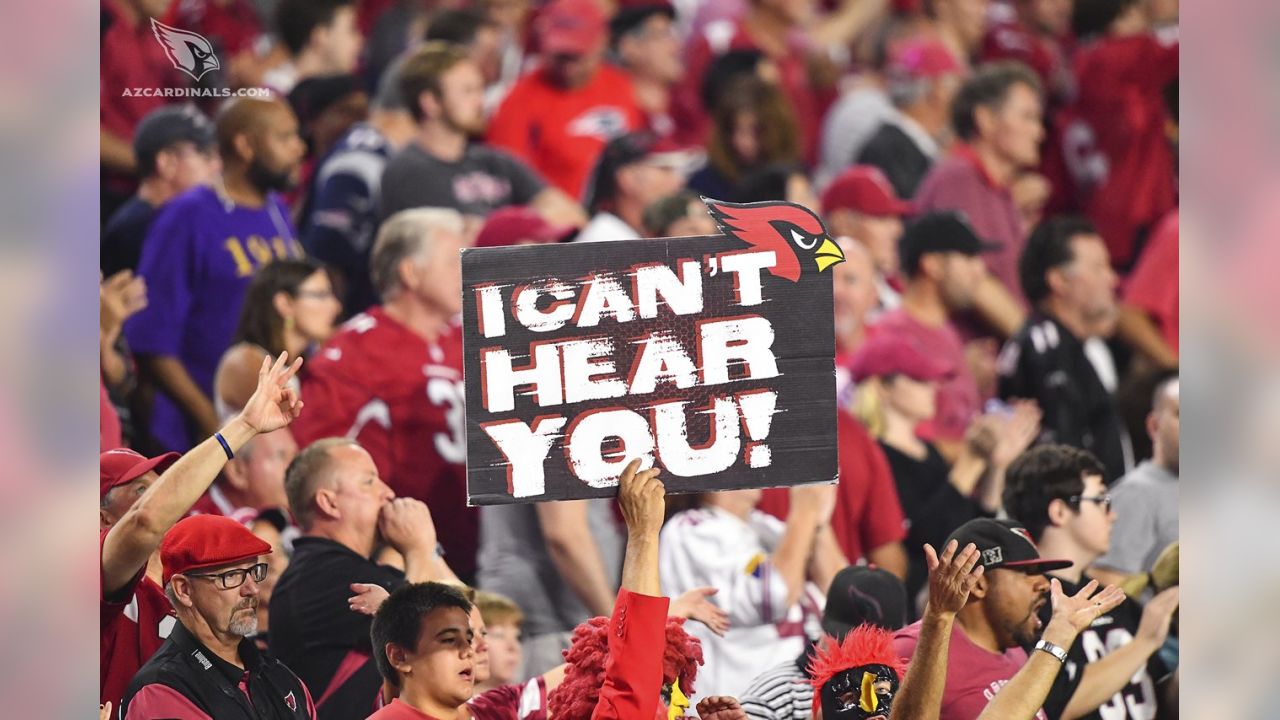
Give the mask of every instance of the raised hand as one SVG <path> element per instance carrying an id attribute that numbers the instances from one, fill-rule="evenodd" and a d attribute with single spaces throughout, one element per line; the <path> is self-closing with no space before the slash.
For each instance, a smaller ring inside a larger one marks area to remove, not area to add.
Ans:
<path id="1" fill-rule="evenodd" d="M 665 488 L 657 478 L 660 471 L 656 468 L 640 471 L 640 459 L 634 459 L 629 463 L 620 477 L 619 486 L 619 502 L 628 531 L 632 536 L 656 538 L 664 521 L 665 507 Z"/>
<path id="2" fill-rule="evenodd" d="M 118 272 L 100 283 L 100 330 L 103 335 L 112 341 L 118 335 L 121 327 L 127 319 L 147 306 L 147 291 L 145 281 L 141 276 L 136 276 L 128 269 Z"/>
<path id="3" fill-rule="evenodd" d="M 1145 604 L 1136 635 L 1137 639 L 1152 643 L 1157 648 L 1163 645 L 1169 635 L 1172 618 L 1179 606 L 1180 598 L 1179 588 L 1175 586 L 1162 591 Z"/>
<path id="4" fill-rule="evenodd" d="M 1069 647 L 1079 633 L 1099 617 L 1118 606 L 1125 598 L 1124 591 L 1115 585 L 1110 585 L 1100 592 L 1097 590 L 1099 583 L 1093 579 L 1072 596 L 1066 596 L 1059 581 L 1054 577 L 1051 581 L 1050 596 L 1052 607 L 1052 616 L 1044 632 L 1045 639 L 1064 648 Z"/>
<path id="5" fill-rule="evenodd" d="M 926 614 L 956 614 L 964 607 L 973 588 L 985 571 L 978 563 L 980 556 L 975 544 L 970 543 L 957 553 L 958 542 L 951 540 L 944 548 L 940 557 L 929 543 L 923 546 L 928 569 L 929 595 Z"/>
<path id="6" fill-rule="evenodd" d="M 993 466 L 1001 468 L 1007 467 L 1015 458 L 1028 448 L 1040 433 L 1040 424 L 1042 413 L 1037 403 L 1031 400 L 1017 400 L 1012 403 L 1012 411 L 1007 415 L 997 418 L 994 423 L 995 435 L 995 444 L 990 456 L 990 461 Z"/>
<path id="7" fill-rule="evenodd" d="M 370 616 L 374 615 L 382 603 L 389 595 L 388 591 L 379 585 L 362 583 L 352 583 L 348 586 L 356 594 L 349 599 L 349 606 L 352 611 Z"/>
<path id="8" fill-rule="evenodd" d="M 303 357 L 298 357 L 289 365 L 287 352 L 282 352 L 273 364 L 269 356 L 263 359 L 255 392 L 247 401 L 239 417 L 252 430 L 260 434 L 274 431 L 290 424 L 301 412 L 303 405 L 296 392 L 288 385 L 303 364 Z"/>
<path id="9" fill-rule="evenodd" d="M 793 506 L 801 506 L 810 508 L 817 513 L 817 525 L 822 526 L 829 524 L 834 513 L 836 501 L 836 484 L 818 483 L 794 486 L 789 490 L 790 500 Z"/>
<path id="10" fill-rule="evenodd" d="M 729 614 L 724 610 L 710 601 L 709 597 L 719 592 L 718 588 L 710 587 L 701 587 L 692 589 L 681 595 L 672 602 L 669 612 L 670 616 L 691 619 L 702 623 L 719 636 L 723 636 L 730 626 Z"/>
<path id="11" fill-rule="evenodd" d="M 697 713 L 701 720 L 747 720 L 748 717 L 736 698 L 725 696 L 713 696 L 702 699 L 696 706 Z"/>

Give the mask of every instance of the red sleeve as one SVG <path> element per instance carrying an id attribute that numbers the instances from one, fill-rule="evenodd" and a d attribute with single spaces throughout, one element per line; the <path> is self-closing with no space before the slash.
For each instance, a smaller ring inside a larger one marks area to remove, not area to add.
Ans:
<path id="1" fill-rule="evenodd" d="M 1157 233 L 1141 256 L 1125 288 L 1124 301 L 1148 312 L 1161 321 L 1167 321 L 1172 314 L 1171 309 L 1176 308 L 1178 300 L 1178 223 L 1176 216 L 1163 222 L 1158 228 Z"/>
<path id="2" fill-rule="evenodd" d="M 151 684 L 143 687 L 134 695 L 128 706 L 124 720 L 151 720 L 155 718 L 171 718 L 177 720 L 212 720 L 209 716 L 197 707 L 188 699 L 172 688 L 161 684 Z"/>
<path id="3" fill-rule="evenodd" d="M 505 149 L 531 166 L 536 167 L 530 142 L 531 101 L 528 82 L 531 78 L 527 76 L 514 86 L 509 94 L 505 97 L 490 121 L 485 140 L 493 146 Z"/>
<path id="4" fill-rule="evenodd" d="M 369 395 L 364 388 L 349 379 L 354 369 L 339 373 L 334 367 L 334 362 L 318 358 L 312 372 L 303 380 L 301 398 L 308 406 L 290 426 L 299 447 L 304 447 L 317 440 L 329 437 L 353 437 L 373 458 L 380 474 L 385 479 L 390 478 L 393 464 L 391 407 L 384 401 Z"/>
<path id="5" fill-rule="evenodd" d="M 110 531 L 109 527 L 100 531 L 100 551 L 99 574 L 100 600 L 102 614 L 101 619 L 102 624 L 121 612 L 131 599 L 135 592 L 137 584 L 141 581 L 146 569 L 144 564 L 129 582 L 108 596 L 108 590 L 104 585 L 102 575 L 102 553 L 105 541 Z"/>
<path id="6" fill-rule="evenodd" d="M 655 717 L 662 687 L 662 670 L 665 647 L 665 626 L 669 604 L 669 598 L 640 595 L 621 588 L 609 623 L 609 653 L 599 700 L 592 714 L 592 720 L 649 720 Z"/>
<path id="7" fill-rule="evenodd" d="M 887 544 L 904 540 L 907 534 L 904 515 L 887 459 L 879 446 L 869 440 L 864 450 L 866 454 L 868 473 L 868 494 L 865 519 L 861 526 L 863 547 L 866 552 Z"/>

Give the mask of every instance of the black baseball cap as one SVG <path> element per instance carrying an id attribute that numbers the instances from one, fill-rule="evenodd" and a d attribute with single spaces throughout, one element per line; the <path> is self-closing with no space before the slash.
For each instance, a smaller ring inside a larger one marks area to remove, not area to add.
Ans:
<path id="1" fill-rule="evenodd" d="M 874 566 L 852 565 L 838 572 L 829 588 L 822 619 L 822 626 L 825 632 L 841 641 L 848 632 L 862 624 L 868 623 L 890 631 L 898 630 L 906 624 L 906 591 L 902 582 L 890 572 Z"/>
<path id="2" fill-rule="evenodd" d="M 968 255 L 976 255 L 1001 249 L 1001 244 L 984 241 L 972 227 L 964 213 L 957 211 L 938 211 L 920 215 L 906 227 L 899 241 L 899 252 L 903 268 L 910 272 L 918 266 L 920 256 L 932 252 L 956 252 Z"/>
<path id="3" fill-rule="evenodd" d="M 636 131 L 619 136 L 608 142 L 603 149 L 594 168 L 584 204 L 590 213 L 598 211 L 601 203 L 614 200 L 618 191 L 616 173 L 624 167 L 634 163 L 647 162 L 671 167 L 686 175 L 695 167 L 698 158 L 696 152 L 678 145 L 669 139 L 661 137 L 649 131 Z"/>
<path id="4" fill-rule="evenodd" d="M 609 22 L 610 41 L 612 45 L 616 45 L 621 37 L 639 28 L 653 15 L 664 15 L 671 20 L 675 20 L 675 10 L 671 3 L 661 0 L 639 0 L 635 2 L 622 2 L 617 12 Z"/>
<path id="5" fill-rule="evenodd" d="M 1071 560 L 1042 558 L 1028 530 L 1021 524 L 1013 520 L 980 518 L 966 523 L 951 534 L 947 541 L 956 540 L 959 550 L 972 542 L 980 552 L 980 563 L 987 571 L 1004 568 L 1043 573 L 1048 571 L 1068 568 L 1073 564 Z"/>
<path id="6" fill-rule="evenodd" d="M 140 171 L 144 176 L 153 171 L 155 158 L 160 152 L 182 142 L 190 142 L 200 150 L 210 150 L 216 145 L 216 134 L 213 122 L 192 105 L 174 105 L 160 108 L 151 112 L 140 121 L 133 138 L 133 148 Z"/>

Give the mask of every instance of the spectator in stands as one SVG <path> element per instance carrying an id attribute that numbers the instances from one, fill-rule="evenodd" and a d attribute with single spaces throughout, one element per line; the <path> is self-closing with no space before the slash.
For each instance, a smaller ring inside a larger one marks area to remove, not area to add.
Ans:
<path id="1" fill-rule="evenodd" d="M 259 590 L 257 612 L 258 627 L 254 640 L 259 650 L 265 652 L 269 647 L 268 639 L 269 635 L 270 605 L 275 586 L 289 563 L 289 556 L 286 549 L 285 534 L 292 526 L 287 516 L 288 510 L 286 504 L 259 512 L 247 525 L 253 534 L 271 547 L 272 551 L 265 560 L 268 566 L 266 576 L 258 585 Z M 279 478 L 279 487 L 283 488 L 283 465 Z"/>
<path id="2" fill-rule="evenodd" d="M 281 429 L 297 417 L 302 407 L 288 384 L 300 365 L 299 359 L 287 367 L 283 355 L 272 365 L 264 361 L 259 378 L 259 388 L 239 415 L 180 459 L 175 452 L 149 459 L 127 448 L 112 449 L 100 456 L 100 558 L 101 570 L 100 701 L 118 704 L 130 680 L 161 644 L 173 628 L 172 608 L 164 595 L 159 547 L 166 532 L 196 503 L 229 459 L 253 436 Z M 134 606 L 132 616 L 126 615 L 126 607 Z"/>
<path id="3" fill-rule="evenodd" d="M 150 419 L 151 438 L 160 448 L 186 450 L 194 437 L 213 434 L 219 424 L 212 398 L 214 372 L 223 353 L 231 344 L 245 290 L 257 270 L 276 259 L 301 257 L 302 251 L 289 220 L 289 212 L 278 194 L 294 186 L 304 150 L 293 114 L 284 102 L 245 97 L 232 100 L 220 110 L 216 124 L 223 170 L 213 187 L 197 187 L 172 199 L 160 210 L 143 244 L 138 273 L 146 278 L 150 304 L 126 324 L 125 333 L 147 376 L 158 386 Z"/>
<path id="4" fill-rule="evenodd" d="M 352 718 L 373 712 L 380 685 L 377 671 L 370 659 L 369 616 L 351 611 L 349 600 L 355 588 L 347 583 L 376 584 L 390 592 L 407 583 L 455 579 L 440 554 L 431 513 L 421 501 L 397 497 L 381 479 L 370 455 L 354 439 L 330 438 L 308 445 L 289 466 L 285 483 L 291 512 L 303 534 L 294 541 L 294 555 L 273 592 L 270 646 L 272 654 L 289 664 L 310 689 L 314 687 L 318 718 Z M 373 559 L 380 540 L 400 554 L 402 567 L 380 564 Z"/>
<path id="5" fill-rule="evenodd" d="M 986 29 L 988 9 L 991 0 L 935 0 L 927 5 L 934 23 L 934 31 L 953 57 L 965 62 L 971 61 L 981 45 Z"/>
<path id="6" fill-rule="evenodd" d="M 316 710 L 306 684 L 279 660 L 260 652 L 251 638 L 257 631 L 258 582 L 265 580 L 267 564 L 261 560 L 273 550 L 239 523 L 224 517 L 197 516 L 182 519 L 166 534 L 161 546 L 162 582 L 177 619 L 171 635 L 133 679 L 120 706 L 120 717 L 239 717 L 259 715 L 315 720 Z"/>
<path id="7" fill-rule="evenodd" d="M 218 173 L 219 165 L 215 149 L 216 141 L 213 123 L 193 106 L 163 106 L 142 119 L 134 135 L 132 152 L 136 160 L 136 172 L 139 182 L 137 192 L 110 217 L 102 231 L 100 269 L 109 278 L 124 269 L 136 271 L 145 237 L 158 209 L 173 197 L 196 186 L 210 183 Z"/>
<path id="8" fill-rule="evenodd" d="M 1123 592 L 1113 585 L 1095 594 L 1097 583 L 1087 584 L 1076 596 L 1064 596 L 1055 579 L 1051 585 L 1043 573 L 1071 566 L 1071 560 L 1041 558 L 1025 527 L 1013 521 L 982 518 L 970 521 L 954 532 L 946 544 L 961 548 L 974 545 L 984 572 L 972 586 L 965 604 L 956 612 L 944 662 L 937 646 L 928 653 L 917 653 L 917 645 L 925 649 L 921 621 L 902 629 L 895 635 L 894 647 L 900 657 L 912 657 L 912 672 L 922 671 L 937 680 L 931 702 L 940 720 L 968 720 L 972 718 L 1047 718 L 1040 708 L 1062 663 L 1050 653 L 1065 652 L 1082 629 L 1123 600 Z M 1036 612 L 1049 602 L 1052 588 L 1053 620 L 1043 626 Z M 1022 647 L 1034 645 L 1040 635 L 1047 646 L 1028 655 Z M 996 708 L 1014 706 L 1013 713 L 984 712 L 990 702 Z M 1035 678 L 1033 688 L 1023 684 Z M 1011 683 L 1016 676 L 1021 678 L 1017 686 Z"/>
<path id="9" fill-rule="evenodd" d="M 865 624 L 893 632 L 906 624 L 907 600 L 902 582 L 889 571 L 874 567 L 854 565 L 840 570 L 828 591 L 823 613 L 822 628 L 824 635 L 841 642 L 851 630 Z M 819 644 L 811 639 L 803 654 L 792 660 L 788 660 L 756 677 L 741 695 L 740 701 L 748 718 L 768 720 L 810 720 L 813 716 L 814 691 L 807 673 Z"/>
<path id="10" fill-rule="evenodd" d="M 777 88 L 749 74 L 736 80 L 725 89 L 715 109 L 707 145 L 709 163 L 689 179 L 690 188 L 707 197 L 719 199 L 735 199 L 741 196 L 740 184 L 751 172 L 776 163 L 793 164 L 799 160 L 800 147 L 795 130 L 795 116 L 784 94 Z"/>
<path id="11" fill-rule="evenodd" d="M 1097 149 L 1106 160 L 1106 174 L 1084 200 L 1085 214 L 1095 223 L 1109 250 L 1114 266 L 1124 272 L 1132 268 L 1148 235 L 1166 214 L 1176 207 L 1176 150 L 1165 133 L 1170 117 L 1164 98 L 1165 88 L 1179 79 L 1179 43 L 1164 44 L 1151 30 L 1146 3 L 1135 0 L 1078 0 L 1074 7 L 1073 26 L 1080 43 L 1074 66 L 1078 83 L 1075 111 L 1093 132 Z"/>
<path id="12" fill-rule="evenodd" d="M 835 486 L 811 485 L 790 488 L 790 505 L 786 523 L 755 509 L 762 496 L 761 490 L 737 490 L 698 495 L 700 507 L 674 515 L 663 529 L 660 548 L 663 585 L 673 595 L 702 585 L 721 588 L 715 602 L 729 613 L 731 626 L 722 638 L 697 626 L 689 631 L 701 641 L 705 663 L 701 685 L 705 695 L 737 695 L 757 675 L 775 664 L 777 657 L 797 657 L 806 645 L 806 624 L 817 624 L 823 588 L 828 588 L 837 572 L 848 564 L 829 525 L 836 503 Z"/>
<path id="13" fill-rule="evenodd" d="M 950 140 L 950 108 L 964 73 L 964 67 L 938 40 L 922 39 L 907 42 L 893 51 L 890 63 L 886 70 L 887 91 L 896 111 L 881 123 L 857 154 L 855 163 L 878 167 L 883 171 L 899 197 L 912 198 L 941 150 Z"/>
<path id="14" fill-rule="evenodd" d="M 1066 672 L 1059 675 L 1045 703 L 1067 717 L 1100 719 L 1156 717 L 1159 704 L 1155 684 L 1167 671 L 1149 662 L 1163 645 L 1179 600 L 1176 587 L 1155 598 L 1144 607 L 1128 599 L 1102 616 L 1108 619 L 1084 629 L 1067 651 Z M 1072 560 L 1073 566 L 1052 572 L 1067 594 L 1075 594 L 1091 577 L 1085 570 L 1112 545 L 1112 525 L 1117 519 L 1102 479 L 1103 466 L 1088 452 L 1062 445 L 1044 445 L 1024 453 L 1009 467 L 1004 506 L 1011 516 L 1024 524 L 1044 553 Z M 1041 621 L 1048 623 L 1050 608 L 1041 610 Z"/>
<path id="15" fill-rule="evenodd" d="M 531 35 L 527 26 L 530 15 L 531 4 L 529 0 L 481 0 L 477 5 L 499 32 L 500 80 L 492 87 L 485 103 L 490 115 L 525 70 L 527 61 L 525 45 Z"/>
<path id="16" fill-rule="evenodd" d="M 356 124 L 366 120 L 369 112 L 369 98 L 359 78 L 351 74 L 335 74 L 308 78 L 298 82 L 290 92 L 287 98 L 299 121 L 301 135 L 308 147 L 304 177 L 309 183 L 315 162 L 327 155 L 336 142 Z M 305 207 L 302 214 L 310 214 Z"/>
<path id="17" fill-rule="evenodd" d="M 620 67 L 626 71 L 631 79 L 637 105 L 647 119 L 646 127 L 658 135 L 666 137 L 674 133 L 675 125 L 671 115 L 673 86 L 684 77 L 679 34 L 674 24 L 676 9 L 666 0 L 642 0 L 620 8 L 609 23 L 610 48 Z"/>
<path id="18" fill-rule="evenodd" d="M 869 323 L 878 305 L 877 290 L 877 275 L 871 255 L 862 244 L 847 237 L 840 237 L 836 240 L 844 255 L 846 261 L 833 268 L 833 312 L 835 324 L 837 385 L 836 394 L 839 401 L 847 400 L 850 378 L 848 364 L 853 355 L 866 339 Z"/>
<path id="19" fill-rule="evenodd" d="M 959 141 L 950 156 L 936 163 L 914 196 L 918 210 L 963 210 L 979 235 L 1001 247 L 986 260 L 993 282 L 985 281 L 977 297 L 976 308 L 986 322 L 1003 336 L 1011 335 L 1023 321 L 1023 301 L 1019 286 L 1017 265 L 1025 240 L 1021 214 L 1010 188 L 1022 172 L 1037 165 L 1044 131 L 1041 119 L 1041 88 L 1038 78 L 1023 65 L 1009 61 L 982 66 L 963 83 L 952 104 L 952 124 Z"/>
<path id="20" fill-rule="evenodd" d="M 267 86 L 284 95 L 289 94 L 300 81 L 309 78 L 329 75 L 353 73 L 357 68 L 364 39 L 357 24 L 355 0 L 281 0 L 276 7 L 275 17 L 278 34 L 289 55 L 287 62 L 265 72 L 263 81 Z"/>
<path id="21" fill-rule="evenodd" d="M 1114 330 L 1117 312 L 1115 294 L 1117 279 L 1109 261 L 1106 246 L 1087 219 L 1059 216 L 1044 221 L 1030 236 L 1020 264 L 1024 293 L 1037 309 L 1003 349 L 997 363 L 999 397 L 1034 399 L 1044 413 L 1041 441 L 1068 444 L 1090 451 L 1104 463 L 1107 483 L 1113 483 L 1132 465 L 1127 436 L 1114 399 L 1117 376 L 1115 365 L 1103 340 Z"/>
<path id="22" fill-rule="evenodd" d="M 898 277 L 898 244 L 903 232 L 903 217 L 911 211 L 911 205 L 901 200 L 884 174 L 876 167 L 861 165 L 849 168 L 836 177 L 822 193 L 821 204 L 824 218 L 832 236 L 851 238 L 863 247 L 874 264 L 871 277 L 876 291 L 875 306 L 870 309 L 888 310 L 898 306 L 900 300 L 898 290 L 891 285 Z M 850 345 L 841 343 L 837 332 L 838 354 L 849 352 L 854 348 Z"/>
<path id="23" fill-rule="evenodd" d="M 980 417 L 953 463 L 945 460 L 934 445 L 916 435 L 917 425 L 935 416 L 937 383 L 946 377 L 948 366 L 921 351 L 908 336 L 882 332 L 863 345 L 850 361 L 853 380 L 859 384 L 855 406 L 857 414 L 880 444 L 892 471 L 899 499 L 908 522 L 907 547 L 918 548 L 925 544 L 942 546 L 947 535 L 971 519 L 994 516 L 1000 507 L 1005 467 L 1036 438 L 1039 418 L 1033 407 L 1021 406 L 1009 417 Z M 906 584 L 909 596 L 914 599 L 927 583 L 927 569 L 919 553 L 912 553 Z"/>
<path id="24" fill-rule="evenodd" d="M 452 567 L 466 578 L 474 578 L 478 533 L 478 510 L 466 506 L 461 329 L 458 323 L 462 296 L 459 251 L 465 246 L 463 217 L 451 208 L 421 208 L 399 212 L 382 225 L 372 253 L 373 279 L 385 302 L 349 320 L 313 358 L 302 388 L 303 399 L 326 409 L 294 427 L 294 435 L 303 446 L 322 438 L 338 436 L 357 439 L 373 459 L 379 474 L 398 496 L 423 500 L 431 507 Z"/>
<path id="25" fill-rule="evenodd" d="M 583 221 L 581 209 L 561 191 L 548 185 L 523 161 L 504 150 L 481 143 L 471 142 L 471 138 L 483 132 L 483 77 L 464 49 L 435 42 L 417 49 L 400 68 L 402 93 L 418 128 L 415 138 L 388 161 L 381 181 L 380 215 L 385 219 L 404 209 L 423 207 L 444 207 L 481 218 L 506 205 L 530 205 L 554 222 L 577 223 Z"/>
<path id="26" fill-rule="evenodd" d="M 326 268 L 310 259 L 272 261 L 254 277 L 247 288 L 234 338 L 235 343 L 222 355 L 214 380 L 214 403 L 220 418 L 225 418 L 239 411 L 253 390 L 254 373 L 264 357 L 286 352 L 292 357 L 307 357 L 333 333 L 335 322 L 341 310 Z"/>
<path id="27" fill-rule="evenodd" d="M 1160 222 L 1124 286 L 1117 326 L 1117 335 L 1141 354 L 1149 364 L 1165 371 L 1178 366 L 1179 338 L 1179 215 L 1176 208 Z"/>
<path id="28" fill-rule="evenodd" d="M 487 632 L 486 639 L 488 647 L 490 675 L 488 682 L 477 683 L 476 694 L 505 685 L 513 684 L 520 680 L 523 661 L 523 653 L 521 637 L 524 614 L 518 605 L 509 598 L 500 594 L 481 590 L 477 592 L 475 602 Z"/>
<path id="29" fill-rule="evenodd" d="M 718 234 L 718 230 L 705 205 L 695 193 L 685 190 L 652 202 L 645 210 L 642 217 L 642 224 L 648 237 L 660 238 L 667 237 L 692 237 Z"/>
<path id="30" fill-rule="evenodd" d="M 487 138 L 493 145 L 508 150 L 536 170 L 553 185 L 574 198 L 583 197 L 594 163 L 606 143 L 618 136 L 645 127 L 645 118 L 635 100 L 632 84 L 626 73 L 602 62 L 608 37 L 605 17 L 597 0 L 556 0 L 544 8 L 537 20 L 537 35 L 544 65 L 520 78 L 492 117 Z"/>
<path id="31" fill-rule="evenodd" d="M 1178 540 L 1179 454 L 1179 381 L 1176 376 L 1159 384 L 1154 395 L 1153 408 L 1147 420 L 1147 429 L 1152 441 L 1154 456 L 1136 467 L 1121 479 L 1111 490 L 1118 518 L 1114 528 L 1111 549 L 1099 559 L 1093 571 L 1098 577 L 1109 580 L 1151 570 L 1156 559 L 1167 546 Z"/>
<path id="32" fill-rule="evenodd" d="M 993 9 L 979 55 L 983 61 L 1014 60 L 1022 62 L 1036 72 L 1047 91 L 1051 105 L 1060 105 L 1068 100 L 1075 90 L 1076 82 L 1071 72 L 1069 51 L 1074 43 L 1071 25 L 1074 0 L 1016 0 L 1002 9 L 998 6 Z"/>
<path id="33" fill-rule="evenodd" d="M 430 17 L 424 39 L 428 43 L 437 41 L 459 46 L 466 50 L 469 58 L 480 71 L 486 90 L 485 110 L 492 109 L 492 104 L 489 100 L 490 92 L 499 81 L 501 73 L 501 29 L 494 21 L 475 9 L 464 8 L 460 9 L 446 9 Z"/>
<path id="34" fill-rule="evenodd" d="M 593 216 L 576 238 L 577 242 L 611 241 L 644 237 L 643 213 L 653 202 L 682 190 L 690 162 L 689 154 L 650 132 L 644 131 L 621 136 L 610 141 L 600 155 L 589 186 L 586 204 Z"/>
<path id="35" fill-rule="evenodd" d="M 309 254 L 329 266 L 342 280 L 345 291 L 342 298 L 344 313 L 349 316 L 362 312 L 378 300 L 369 275 L 369 254 L 377 227 L 381 179 L 388 157 L 409 143 L 417 129 L 400 89 L 400 70 L 403 64 L 398 62 L 390 67 L 380 79 L 368 120 L 355 125 L 336 144 L 327 157 L 320 160 L 312 182 L 307 213 L 302 216 L 300 230 L 303 244 Z"/>
<path id="36" fill-rule="evenodd" d="M 192 508 L 192 514 L 210 514 L 230 517 L 247 525 L 253 524 L 262 512 L 287 508 L 284 482 L 286 469 L 298 452 L 297 444 L 288 430 L 278 430 L 254 438 L 243 446 L 226 466 L 217 480 Z"/>

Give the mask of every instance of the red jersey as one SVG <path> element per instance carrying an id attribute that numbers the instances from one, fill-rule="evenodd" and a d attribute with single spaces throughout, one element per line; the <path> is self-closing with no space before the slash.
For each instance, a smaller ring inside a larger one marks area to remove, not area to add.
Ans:
<path id="1" fill-rule="evenodd" d="M 883 452 L 859 422 L 844 410 L 840 410 L 837 417 L 839 462 L 839 479 L 835 512 L 832 518 L 832 527 L 841 548 L 850 562 L 855 563 L 869 551 L 890 543 L 902 541 L 906 536 L 905 522 L 894 480 Z M 784 520 L 789 510 L 789 488 L 772 488 L 765 490 L 757 509 Z"/>
<path id="2" fill-rule="evenodd" d="M 100 584 L 100 704 L 110 701 L 118 708 L 132 678 L 160 647 L 175 625 L 176 617 L 169 602 L 160 586 L 145 576 L 145 565 L 129 584 L 108 598 Z M 102 546 L 108 534 L 109 529 L 100 532 L 100 563 Z"/>
<path id="3" fill-rule="evenodd" d="M 1149 314 L 1161 332 L 1164 340 L 1175 353 L 1179 351 L 1179 226 L 1178 211 L 1174 210 L 1158 226 L 1140 257 L 1124 289 L 1123 302 L 1137 307 Z"/>
<path id="4" fill-rule="evenodd" d="M 399 496 L 418 498 L 428 504 L 450 567 L 465 579 L 475 574 L 478 510 L 466 506 L 464 419 L 461 328 L 456 319 L 431 343 L 390 317 L 381 306 L 351 318 L 308 362 L 300 395 L 313 411 L 304 413 L 290 426 L 301 447 L 324 437 L 343 436 L 357 440 L 371 455 L 381 476 Z"/>
<path id="5" fill-rule="evenodd" d="M 536 70 L 520 78 L 498 108 L 489 126 L 487 139 L 493 145 L 507 150 L 529 164 L 550 182 L 574 198 L 582 198 L 595 164 L 605 144 L 612 138 L 647 127 L 647 120 L 635 101 L 631 80 L 625 72 L 608 65 L 601 65 L 592 80 L 581 88 L 566 90 L 552 83 L 544 71 Z"/>
<path id="6" fill-rule="evenodd" d="M 161 94 L 164 88 L 181 87 L 186 76 L 174 67 L 154 34 L 149 19 L 143 18 L 133 25 L 118 6 L 123 0 L 106 0 L 101 8 L 109 24 L 101 36 L 100 97 L 101 128 L 130 143 L 137 125 L 148 113 L 169 103 Z M 161 93 L 124 96 L 123 92 L 157 87 Z"/>
<path id="7" fill-rule="evenodd" d="M 1167 112 L 1162 91 L 1179 76 L 1179 45 L 1163 46 L 1153 35 L 1107 37 L 1082 48 L 1076 57 L 1075 69 L 1079 82 L 1079 94 L 1075 109 L 1080 120 L 1087 124 L 1094 137 L 1098 152 L 1106 159 L 1105 176 L 1083 204 L 1086 212 L 1108 245 L 1112 263 L 1121 269 L 1132 265 L 1137 237 L 1141 231 L 1153 229 L 1155 224 L 1176 206 L 1175 154 L 1166 133 Z"/>

